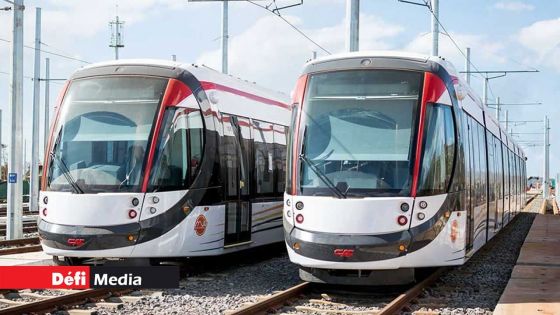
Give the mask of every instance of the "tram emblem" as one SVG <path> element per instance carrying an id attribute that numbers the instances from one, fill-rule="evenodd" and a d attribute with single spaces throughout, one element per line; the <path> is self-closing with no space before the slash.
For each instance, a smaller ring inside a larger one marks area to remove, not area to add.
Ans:
<path id="1" fill-rule="evenodd" d="M 203 215 L 199 215 L 196 220 L 195 222 L 194 229 L 196 233 L 198 236 L 202 236 L 204 234 L 208 223 L 206 217 Z"/>

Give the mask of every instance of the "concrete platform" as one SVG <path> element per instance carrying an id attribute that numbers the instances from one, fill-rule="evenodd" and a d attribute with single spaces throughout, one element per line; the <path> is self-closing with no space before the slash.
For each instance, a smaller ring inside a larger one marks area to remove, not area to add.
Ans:
<path id="1" fill-rule="evenodd" d="M 29 265 L 53 265 L 52 256 L 48 255 L 41 251 L 37 252 L 34 252 L 18 254 L 6 255 L 0 255 L 0 268 L 3 266 Z"/>
<path id="2" fill-rule="evenodd" d="M 517 263 L 512 272 L 511 278 L 502 295 L 494 312 L 495 315 L 518 315 L 541 314 L 560 314 L 560 216 L 538 214 L 535 219 L 522 247 Z"/>

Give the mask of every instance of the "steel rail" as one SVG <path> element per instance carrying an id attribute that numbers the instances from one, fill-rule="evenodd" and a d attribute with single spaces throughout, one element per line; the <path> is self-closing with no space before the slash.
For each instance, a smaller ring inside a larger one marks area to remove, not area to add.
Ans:
<path id="1" fill-rule="evenodd" d="M 310 282 L 304 282 L 297 285 L 286 290 L 282 291 L 255 303 L 241 308 L 228 313 L 228 315 L 243 315 L 266 314 L 270 310 L 274 308 L 283 306 L 286 301 L 299 295 L 306 291 L 310 286 Z"/>
<path id="2" fill-rule="evenodd" d="M 87 289 L 82 291 L 74 292 L 63 295 L 18 305 L 0 309 L 0 315 L 7 314 L 18 314 L 41 313 L 49 312 L 58 309 L 62 306 L 72 306 L 87 303 L 91 299 L 101 299 L 106 298 L 118 293 L 119 294 L 126 293 L 132 291 L 131 289 Z"/>
<path id="3" fill-rule="evenodd" d="M 392 315 L 399 312 L 401 310 L 409 303 L 421 293 L 423 289 L 430 285 L 437 280 L 440 276 L 447 268 L 441 267 L 429 276 L 393 300 L 377 313 L 377 315 Z"/>

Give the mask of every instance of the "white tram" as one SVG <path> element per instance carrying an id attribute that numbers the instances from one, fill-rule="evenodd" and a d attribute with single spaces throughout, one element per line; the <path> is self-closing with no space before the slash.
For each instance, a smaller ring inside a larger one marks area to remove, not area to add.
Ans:
<path id="1" fill-rule="evenodd" d="M 442 58 L 395 52 L 357 52 L 332 56 L 308 62 L 297 84 L 293 102 L 292 131 L 289 144 L 288 179 L 285 196 L 284 217 L 285 239 L 291 261 L 301 266 L 300 276 L 307 281 L 355 284 L 395 284 L 414 280 L 414 268 L 463 264 L 506 225 L 520 211 L 525 199 L 525 155 L 474 93 L 449 62 Z"/>
<path id="2" fill-rule="evenodd" d="M 44 251 L 49 255 L 66 257 L 66 263 L 80 262 L 75 258 L 106 257 L 120 258 L 137 257 L 177 257 L 215 255 L 241 250 L 282 240 L 282 195 L 285 189 L 286 136 L 291 111 L 286 96 L 202 66 L 147 60 L 122 60 L 88 66 L 76 72 L 66 84 L 59 99 L 46 154 L 40 201 L 39 233 Z"/>

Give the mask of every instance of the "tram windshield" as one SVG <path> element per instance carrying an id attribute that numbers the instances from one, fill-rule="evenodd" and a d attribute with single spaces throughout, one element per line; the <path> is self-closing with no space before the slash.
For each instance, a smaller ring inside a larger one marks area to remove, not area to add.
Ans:
<path id="1" fill-rule="evenodd" d="M 162 78 L 146 77 L 99 77 L 76 80 L 71 83 L 65 97 L 52 141 L 48 174 L 48 189 L 56 191 L 74 191 L 78 193 L 114 192 L 121 191 L 135 192 L 140 190 L 149 138 L 156 112 L 164 92 L 167 80 Z"/>
<path id="2" fill-rule="evenodd" d="M 304 135 L 301 159 L 301 178 L 300 187 L 303 195 L 335 195 L 344 197 L 359 196 L 404 196 L 410 193 L 414 137 L 416 122 L 416 114 L 421 92 L 422 73 L 418 72 L 389 70 L 349 70 L 322 73 L 311 75 L 303 106 L 302 124 Z"/>

